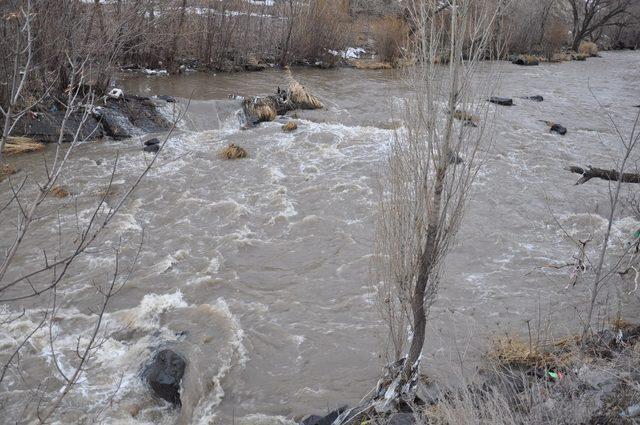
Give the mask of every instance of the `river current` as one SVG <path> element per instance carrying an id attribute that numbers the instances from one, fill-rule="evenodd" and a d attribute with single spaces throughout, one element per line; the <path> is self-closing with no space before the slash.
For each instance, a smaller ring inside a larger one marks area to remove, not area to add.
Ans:
<path id="1" fill-rule="evenodd" d="M 293 418 L 356 402 L 373 387 L 383 365 L 384 326 L 379 319 L 370 271 L 379 173 L 401 118 L 397 104 L 409 94 L 394 71 L 297 70 L 294 76 L 324 102 L 326 109 L 298 112 L 298 131 L 282 133 L 283 119 L 241 131 L 239 120 L 240 103 L 227 95 L 269 94 L 287 81 L 280 71 L 245 74 L 195 74 L 177 77 L 122 77 L 118 84 L 128 93 L 175 96 L 178 102 L 163 109 L 167 116 L 188 110 L 170 137 L 154 168 L 108 228 L 101 244 L 79 259 L 60 291 L 54 331 L 61 366 L 71 368 L 77 337 L 92 332 L 96 305 L 94 282 L 104 282 L 113 272 L 115 242 L 123 237 L 122 263 L 133 261 L 143 228 L 144 244 L 130 281 L 111 302 L 104 320 L 105 336 L 81 380 L 64 402 L 56 418 L 58 423 L 161 424 L 293 424 Z M 495 116 L 493 144 L 484 148 L 487 159 L 477 179 L 456 244 L 447 260 L 441 292 L 432 312 L 424 354 L 424 372 L 445 379 L 461 354 L 470 370 L 481 360 L 480 353 L 493 336 L 527 331 L 527 325 L 546 334 L 572 333 L 578 328 L 587 282 L 567 286 L 577 248 L 568 237 L 599 239 L 606 227 L 609 185 L 601 180 L 574 187 L 578 176 L 565 171 L 566 165 L 614 166 L 621 143 L 608 118 L 610 113 L 623 135 L 630 134 L 640 104 L 640 54 L 636 52 L 606 53 L 587 61 L 524 67 L 503 63 L 486 63 L 480 72 L 497 77 L 496 95 L 514 97 L 515 107 L 490 106 Z M 46 201 L 47 211 L 57 211 L 40 220 L 16 262 L 24 270 L 40 259 L 41 247 L 58 244 L 57 222 L 71 233 L 77 218 L 85 221 L 108 182 L 116 152 L 119 156 L 113 199 L 129 185 L 151 157 L 141 151 L 143 136 L 128 140 L 85 143 L 76 149 L 63 180 L 74 196 Z M 174 411 L 152 397 L 139 375 L 152 354 L 163 346 L 176 350 L 188 360 L 181 411 Z M 54 374 L 48 327 L 36 333 L 21 358 L 25 382 L 13 373 L 0 390 L 8 396 L 4 418 L 20 418 L 17 406 L 26 393 L 21 390 Z M 8 303 L 0 308 L 27 312 L 0 335 L 0 361 L 38 323 L 40 311 L 36 302 Z M 629 243 L 640 222 L 631 211 L 623 210 L 614 224 L 612 250 Z M 219 159 L 217 152 L 231 142 L 246 148 L 250 157 L 232 162 Z M 12 160 L 25 171 L 42 168 L 42 154 L 29 154 Z M 544 120 L 561 123 L 569 129 L 566 137 L 549 132 Z M 0 234 L 3 250 L 12 236 L 12 223 L 1 223 Z M 607 287 L 613 299 L 630 288 L 621 283 Z M 53 379 L 46 387 L 53 393 L 63 385 Z M 2 182 L 0 199 L 9 196 L 7 182 Z M 519 98 L 542 94 L 544 103 Z"/>

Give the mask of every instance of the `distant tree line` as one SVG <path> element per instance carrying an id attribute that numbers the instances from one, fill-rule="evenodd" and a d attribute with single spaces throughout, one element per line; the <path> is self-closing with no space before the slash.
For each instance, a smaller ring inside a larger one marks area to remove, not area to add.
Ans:
<path id="1" fill-rule="evenodd" d="M 342 59 L 341 52 L 349 46 L 365 46 L 379 52 L 379 59 L 394 62 L 405 53 L 404 45 L 411 36 L 412 24 L 409 11 L 421 0 L 376 0 L 369 3 L 357 0 L 117 0 L 106 2 L 98 0 L 5 0 L 0 5 L 0 105 L 7 106 L 10 96 L 9 81 L 16 71 L 22 72 L 27 60 L 25 47 L 29 42 L 33 53 L 30 64 L 33 68 L 25 91 L 34 97 L 21 99 L 25 104 L 44 95 L 59 96 L 69 86 L 70 74 L 68 58 L 87 58 L 86 68 L 90 73 L 87 83 L 99 91 L 106 89 L 116 66 L 136 66 L 167 69 L 170 73 L 192 68 L 208 70 L 233 71 L 260 69 L 266 65 L 306 64 L 332 67 Z M 634 0 L 474 0 L 473 9 L 492 8 L 499 4 L 503 12 L 494 24 L 494 38 L 503 44 L 503 54 L 528 52 L 548 55 L 563 48 L 576 50 L 583 40 L 593 41 L 605 48 L 632 48 L 640 44 L 640 3 Z M 30 35 L 23 30 L 27 15 L 31 18 Z M 446 14 L 448 1 L 442 1 L 441 13 Z"/>

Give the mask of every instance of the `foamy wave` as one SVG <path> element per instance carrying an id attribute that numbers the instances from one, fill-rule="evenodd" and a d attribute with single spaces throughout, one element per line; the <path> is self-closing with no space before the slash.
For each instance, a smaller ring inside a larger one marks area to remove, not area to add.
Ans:
<path id="1" fill-rule="evenodd" d="M 216 409 L 219 405 L 224 397 L 225 393 L 222 382 L 233 366 L 235 360 L 240 367 L 244 367 L 248 359 L 246 348 L 243 344 L 244 336 L 244 332 L 238 320 L 231 311 L 225 299 L 219 298 L 214 307 L 225 316 L 229 323 L 231 334 L 231 338 L 228 342 L 224 352 L 220 354 L 221 364 L 216 375 L 212 378 L 213 390 L 208 396 L 204 403 L 200 403 L 197 407 L 194 414 L 194 421 L 199 424 L 206 425 L 212 423 L 216 416 Z"/>
<path id="2" fill-rule="evenodd" d="M 152 329 L 158 326 L 160 315 L 169 310 L 187 307 L 188 305 L 184 300 L 183 295 L 180 290 L 172 294 L 165 294 L 161 295 L 153 294 L 148 294 L 144 296 L 139 306 L 128 313 L 125 319 L 126 324 L 139 329 L 148 330 Z"/>

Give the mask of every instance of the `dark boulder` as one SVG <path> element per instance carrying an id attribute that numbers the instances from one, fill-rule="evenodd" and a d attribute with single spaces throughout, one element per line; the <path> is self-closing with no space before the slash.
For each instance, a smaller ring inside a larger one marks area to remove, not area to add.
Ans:
<path id="1" fill-rule="evenodd" d="M 152 362 L 147 368 L 145 372 L 147 382 L 153 391 L 155 395 L 171 403 L 175 406 L 181 406 L 180 391 L 180 385 L 186 366 L 186 362 L 182 357 L 171 350 L 165 349 L 156 354 Z"/>
<path id="2" fill-rule="evenodd" d="M 500 105 L 505 106 L 513 106 L 513 99 L 509 98 L 499 97 L 490 97 L 489 102 Z"/>
<path id="3" fill-rule="evenodd" d="M 325 416 L 310 415 L 301 422 L 301 425 L 331 425 L 339 415 L 343 413 L 347 408 L 347 406 L 344 406 L 331 412 Z"/>
<path id="4" fill-rule="evenodd" d="M 463 164 L 464 162 L 463 158 L 457 153 L 451 152 L 453 151 L 448 151 L 447 153 L 447 157 L 450 164 L 453 165 Z"/>
<path id="5" fill-rule="evenodd" d="M 157 96 L 158 99 L 163 100 L 168 103 L 175 103 L 176 101 L 176 99 L 170 96 L 166 95 L 161 95 Z"/>
<path id="6" fill-rule="evenodd" d="M 529 55 L 520 55 L 512 60 L 512 63 L 517 65 L 526 66 L 536 66 L 540 64 L 539 59 L 533 56 Z"/>
<path id="7" fill-rule="evenodd" d="M 154 153 L 159 151 L 160 149 L 160 145 L 158 144 L 152 144 L 150 145 L 146 145 L 143 147 L 143 151 L 145 152 L 149 152 Z"/>
<path id="8" fill-rule="evenodd" d="M 108 99 L 103 106 L 94 108 L 94 114 L 101 122 L 107 135 L 116 139 L 123 139 L 128 138 L 134 135 L 149 132 L 160 132 L 171 128 L 171 123 L 160 114 L 155 103 L 150 99 L 146 97 L 136 96 L 125 96 L 125 99 Z"/>
<path id="9" fill-rule="evenodd" d="M 105 134 L 114 139 L 119 140 L 132 137 L 136 129 L 131 123 L 130 121 L 120 110 L 102 107 L 96 107 L 93 112 L 94 117 L 99 120 L 103 127 Z"/>
<path id="10" fill-rule="evenodd" d="M 299 424 L 302 425 L 316 425 L 319 421 L 323 419 L 323 417 L 316 415 L 309 415 Z"/>
<path id="11" fill-rule="evenodd" d="M 386 425 L 412 425 L 416 424 L 416 419 L 414 415 L 410 413 L 396 413 L 389 417 L 388 422 L 387 420 Z"/>
<path id="12" fill-rule="evenodd" d="M 557 133 L 561 135 L 565 135 L 567 133 L 567 129 L 563 126 L 559 124 L 553 123 L 550 128 L 550 131 L 553 132 Z"/>
<path id="13" fill-rule="evenodd" d="M 29 137 L 39 142 L 48 143 L 57 143 L 60 136 L 60 131 L 65 115 L 64 111 L 53 110 L 50 112 L 26 113 L 17 121 L 12 135 Z M 77 111 L 70 114 L 67 120 L 62 136 L 62 142 L 72 142 L 78 129 L 79 140 L 91 140 L 100 138 L 104 136 L 104 132 L 98 121 L 90 115 L 86 116 L 82 111 Z"/>
<path id="14" fill-rule="evenodd" d="M 543 96 L 539 95 L 536 95 L 532 96 L 524 97 L 524 99 L 525 99 L 537 102 L 543 102 L 544 100 Z"/>
<path id="15" fill-rule="evenodd" d="M 153 138 L 144 142 L 144 145 L 147 146 L 158 145 L 160 144 L 160 140 L 157 138 Z"/>

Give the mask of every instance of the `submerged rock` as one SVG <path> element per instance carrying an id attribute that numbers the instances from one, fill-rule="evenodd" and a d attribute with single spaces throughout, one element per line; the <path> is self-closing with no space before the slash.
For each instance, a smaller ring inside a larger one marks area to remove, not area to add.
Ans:
<path id="1" fill-rule="evenodd" d="M 490 97 L 489 102 L 500 105 L 505 106 L 513 106 L 513 99 L 511 98 L 497 97 Z"/>
<path id="2" fill-rule="evenodd" d="M 285 132 L 291 132 L 297 130 L 298 126 L 297 125 L 294 121 L 289 121 L 282 126 L 282 130 Z"/>
<path id="3" fill-rule="evenodd" d="M 166 95 L 161 95 L 157 96 L 158 99 L 163 100 L 168 103 L 175 103 L 176 101 L 176 99 L 170 96 Z"/>
<path id="4" fill-rule="evenodd" d="M 151 145 L 146 145 L 143 147 L 143 151 L 145 152 L 149 152 L 154 153 L 159 151 L 160 149 L 160 145 L 158 144 L 153 144 Z"/>
<path id="5" fill-rule="evenodd" d="M 517 65 L 526 66 L 536 66 L 540 63 L 539 59 L 534 56 L 530 55 L 520 55 L 512 60 L 512 63 Z"/>
<path id="6" fill-rule="evenodd" d="M 562 125 L 553 123 L 550 128 L 551 133 L 552 132 L 555 132 L 561 135 L 565 135 L 567 133 L 567 129 L 563 126 Z"/>
<path id="7" fill-rule="evenodd" d="M 331 412 L 325 416 L 311 415 L 304 419 L 301 423 L 301 425 L 331 425 L 339 415 L 343 413 L 347 408 L 347 406 L 344 406 Z"/>
<path id="8" fill-rule="evenodd" d="M 412 425 L 416 424 L 416 419 L 414 415 L 410 413 L 396 413 L 391 416 L 386 423 L 386 425 Z"/>
<path id="9" fill-rule="evenodd" d="M 148 367 L 145 373 L 147 382 L 153 391 L 155 395 L 171 403 L 175 406 L 181 407 L 180 390 L 181 381 L 186 367 L 186 362 L 182 357 L 171 350 L 165 349 L 156 354 L 152 362 Z"/>
<path id="10" fill-rule="evenodd" d="M 450 164 L 453 165 L 463 164 L 464 163 L 464 159 L 457 153 L 448 150 L 447 154 L 447 158 Z"/>
<path id="11" fill-rule="evenodd" d="M 116 139 L 123 139 L 128 138 L 139 132 L 158 132 L 169 129 L 171 125 L 158 111 L 155 103 L 150 99 L 146 97 L 136 96 L 127 96 L 120 100 L 108 99 L 104 105 L 94 109 L 94 116 L 99 119 L 107 135 Z"/>

